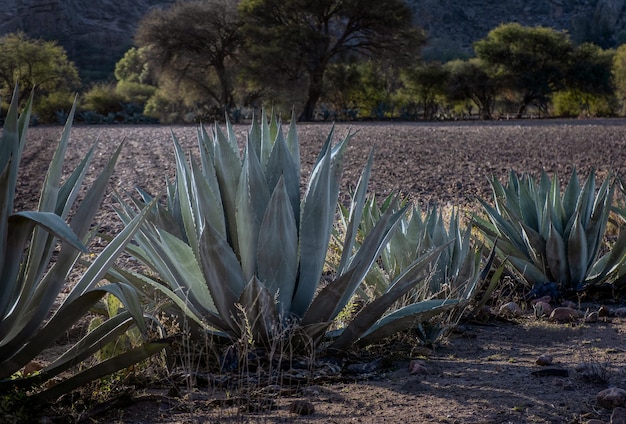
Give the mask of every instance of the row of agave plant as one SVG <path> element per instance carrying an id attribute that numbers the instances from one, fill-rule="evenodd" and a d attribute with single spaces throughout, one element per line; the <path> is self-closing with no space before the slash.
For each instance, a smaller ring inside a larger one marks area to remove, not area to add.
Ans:
<path id="1" fill-rule="evenodd" d="M 626 214 L 612 203 L 617 184 L 608 178 L 597 191 L 593 174 L 582 187 L 574 173 L 562 196 L 558 179 L 543 175 L 538 185 L 531 177 L 512 174 L 506 187 L 493 179 L 494 205 L 481 200 L 485 214 L 472 216 L 473 225 L 464 226 L 457 210 L 446 223 L 439 208 L 423 211 L 393 194 L 380 202 L 367 192 L 373 154 L 365 166 L 347 207 L 338 202 L 344 157 L 352 133 L 334 144 L 332 130 L 317 157 L 305 189 L 301 191 L 301 165 L 295 119 L 285 132 L 274 115 L 252 123 L 242 152 L 232 126 L 227 122 L 225 132 L 217 124 L 210 133 L 202 126 L 198 129 L 199 159 L 186 154 L 173 134 L 176 169 L 175 179 L 166 183 L 164 200 L 138 188 L 137 195 L 117 195 L 117 213 L 126 226 L 113 238 L 91 227 L 122 145 L 80 201 L 76 201 L 96 146 L 62 184 L 63 156 L 71 134 L 72 110 L 44 183 L 37 212 L 13 212 L 20 156 L 26 139 L 30 101 L 20 116 L 16 94 L 7 115 L 0 142 L 0 205 L 0 392 L 29 389 L 42 399 L 52 399 L 83 384 L 143 360 L 167 347 L 169 340 L 148 330 L 160 328 L 153 300 L 156 293 L 198 333 L 227 344 L 245 339 L 263 348 L 273 347 L 278 338 L 294 352 L 305 350 L 338 354 L 355 345 L 366 345 L 406 329 L 424 330 L 423 324 L 459 315 L 471 305 L 477 309 L 488 300 L 505 265 L 536 291 L 548 283 L 564 293 L 606 283 L 621 284 L 625 273 L 626 232 L 607 250 L 603 241 L 611 212 Z M 63 355 L 34 374 L 24 375 L 23 367 L 87 314 L 101 308 L 103 297 L 115 297 L 115 312 L 105 319 L 93 320 L 88 333 Z M 43 388 L 43 383 L 72 369 L 125 335 L 132 327 L 140 333 L 136 346 L 124 352 L 113 350 L 98 364 L 85 367 L 55 385 Z M 114 261 L 123 251 L 139 260 L 146 271 L 117 268 Z M 88 261 L 83 254 L 95 236 L 109 237 L 104 251 Z M 358 297 L 365 305 L 345 320 L 340 318 Z M 80 273 L 67 296 L 60 296 L 70 273 Z M 485 285 L 495 259 L 502 264 Z"/>

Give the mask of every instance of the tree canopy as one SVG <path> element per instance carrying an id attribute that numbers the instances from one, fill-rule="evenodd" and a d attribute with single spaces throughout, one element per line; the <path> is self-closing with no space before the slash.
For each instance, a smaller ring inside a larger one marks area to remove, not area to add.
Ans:
<path id="1" fill-rule="evenodd" d="M 417 52 L 424 42 L 424 34 L 413 25 L 411 11 L 403 0 L 325 0 L 313 2 L 302 0 L 241 0 L 240 9 L 245 25 L 247 58 L 251 76 L 260 83 L 272 86 L 283 84 L 289 81 L 302 81 L 307 87 L 300 120 L 313 120 L 316 106 L 324 90 L 324 76 L 331 62 L 340 62 L 355 55 L 372 56 L 394 56 L 398 59 L 417 58 Z"/>
<path id="2" fill-rule="evenodd" d="M 29 38 L 23 33 L 19 32 L 0 37 L 0 93 L 2 97 L 10 99 L 16 83 L 19 82 L 21 91 L 27 93 L 35 88 L 36 94 L 35 98 L 40 100 L 50 93 L 61 90 L 67 92 L 79 89 L 80 81 L 78 71 L 74 64 L 68 60 L 65 50 L 53 41 Z"/>
<path id="3" fill-rule="evenodd" d="M 140 22 L 136 37 L 136 43 L 147 50 L 149 61 L 155 70 L 180 83 L 186 85 L 189 90 L 196 93 L 199 101 L 207 97 L 222 110 L 228 111 L 234 106 L 232 71 L 242 41 L 241 34 L 241 24 L 237 8 L 238 0 L 209 0 L 180 1 L 168 9 L 156 9 L 150 13 Z"/>
<path id="4" fill-rule="evenodd" d="M 541 109 L 545 109 L 551 93 L 564 87 L 567 70 L 572 58 L 573 46 L 567 34 L 550 28 L 540 27 L 525 27 L 517 23 L 510 23 L 501 25 L 489 32 L 486 38 L 479 41 L 474 44 L 477 57 L 483 61 L 490 69 L 491 73 L 502 80 L 504 85 L 519 94 L 519 104 L 518 115 L 522 116 L 528 105 L 533 104 Z"/>

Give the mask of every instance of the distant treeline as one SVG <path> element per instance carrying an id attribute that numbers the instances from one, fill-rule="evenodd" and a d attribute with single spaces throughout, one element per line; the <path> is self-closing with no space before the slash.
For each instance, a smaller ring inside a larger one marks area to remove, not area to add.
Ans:
<path id="1" fill-rule="evenodd" d="M 362 0 L 354 2 L 327 1 L 324 8 L 304 0 L 275 1 L 269 0 L 179 2 L 167 9 L 156 9 L 143 18 L 134 37 L 135 44 L 116 65 L 114 80 L 84 86 L 62 47 L 55 42 L 31 39 L 21 32 L 0 37 L 0 94 L 7 100 L 18 81 L 23 91 L 35 91 L 34 117 L 42 122 L 62 122 L 79 92 L 77 118 L 87 123 L 209 122 L 227 116 L 235 122 L 249 118 L 264 105 L 287 117 L 294 111 L 300 120 L 391 120 L 482 119 L 562 116 L 623 116 L 626 112 L 626 45 L 607 50 L 591 43 L 575 44 L 566 33 L 543 27 L 525 27 L 516 23 L 502 24 L 474 45 L 475 57 L 445 62 L 423 62 L 420 52 L 427 40 L 423 30 L 414 26 L 411 12 L 402 0 Z"/>

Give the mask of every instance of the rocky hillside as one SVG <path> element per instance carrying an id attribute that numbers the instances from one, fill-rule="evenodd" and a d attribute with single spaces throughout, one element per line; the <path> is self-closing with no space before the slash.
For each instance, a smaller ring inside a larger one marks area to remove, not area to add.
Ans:
<path id="1" fill-rule="evenodd" d="M 575 42 L 593 41 L 608 48 L 626 40 L 626 0 L 501 0 L 496 2 L 489 0 L 407 0 L 413 9 L 418 23 L 425 28 L 431 40 L 425 51 L 426 58 L 447 59 L 471 54 L 472 43 L 481 38 L 500 23 L 516 21 L 526 25 L 541 25 L 568 30 Z M 31 36 L 58 40 L 81 71 L 84 80 L 101 79 L 111 75 L 115 63 L 132 44 L 134 31 L 140 18 L 152 8 L 166 6 L 176 0 L 1 0 L 0 5 L 0 34 L 22 30 Z"/>
<path id="2" fill-rule="evenodd" d="M 56 40 L 66 49 L 70 58 L 80 68 L 83 80 L 103 79 L 112 74 L 116 62 L 132 45 L 133 37 L 136 26 L 141 17 L 152 8 L 170 4 L 175 0 L 1 0 L 0 5 L 0 35 L 20 30 L 33 37 Z"/>

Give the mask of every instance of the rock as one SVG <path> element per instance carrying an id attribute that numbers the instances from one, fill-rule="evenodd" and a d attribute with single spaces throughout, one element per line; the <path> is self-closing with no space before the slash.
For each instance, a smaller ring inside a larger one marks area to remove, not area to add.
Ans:
<path id="1" fill-rule="evenodd" d="M 498 315 L 510 318 L 522 316 L 522 311 L 518 304 L 514 302 L 508 302 L 500 307 Z"/>
<path id="2" fill-rule="evenodd" d="M 543 301 L 538 301 L 540 302 L 536 302 L 533 306 L 535 313 L 535 315 L 539 318 L 543 316 L 549 317 L 553 310 L 552 306 L 548 303 Z"/>
<path id="3" fill-rule="evenodd" d="M 409 375 L 427 374 L 428 370 L 425 365 L 424 361 L 418 360 L 412 360 L 409 364 Z"/>
<path id="4" fill-rule="evenodd" d="M 605 421 L 597 419 L 592 419 L 584 422 L 586 423 L 584 424 L 606 424 Z"/>
<path id="5" fill-rule="evenodd" d="M 611 314 L 609 308 L 608 308 L 604 305 L 600 307 L 598 311 L 598 316 L 601 317 L 609 317 Z"/>
<path id="6" fill-rule="evenodd" d="M 558 307 L 554 309 L 550 315 L 549 320 L 555 322 L 563 323 L 575 321 L 576 319 L 580 318 L 581 314 L 580 311 L 567 307 Z"/>
<path id="7" fill-rule="evenodd" d="M 604 408 L 611 409 L 619 407 L 626 407 L 626 390 L 620 388 L 612 387 L 602 391 L 597 394 L 596 399 L 597 403 Z"/>
<path id="8" fill-rule="evenodd" d="M 610 424 L 626 424 L 626 408 L 621 407 L 617 407 L 613 409 L 610 420 Z"/>
<path id="9" fill-rule="evenodd" d="M 613 312 L 613 315 L 617 317 L 626 317 L 626 307 L 620 307 Z"/>
<path id="10" fill-rule="evenodd" d="M 561 303 L 561 306 L 564 307 L 573 309 L 577 309 L 577 305 L 576 303 L 572 301 L 566 300 Z"/>
<path id="11" fill-rule="evenodd" d="M 552 299 L 551 296 L 547 295 L 536 299 L 534 299 L 530 301 L 531 305 L 536 305 L 534 304 L 541 302 L 550 304 L 548 303 L 550 303 Z"/>
<path id="12" fill-rule="evenodd" d="M 315 413 L 315 409 L 313 404 L 309 401 L 305 400 L 295 400 L 290 406 L 290 412 L 295 414 L 302 415 L 311 415 Z"/>
<path id="13" fill-rule="evenodd" d="M 548 354 L 541 354 L 536 360 L 536 364 L 542 366 L 547 366 L 552 364 L 553 360 L 553 356 Z"/>
<path id="14" fill-rule="evenodd" d="M 43 365 L 35 361 L 30 361 L 29 363 L 24 366 L 23 372 L 24 376 L 29 376 L 40 370 L 44 367 Z"/>

